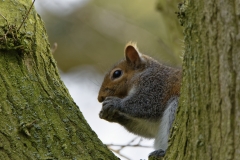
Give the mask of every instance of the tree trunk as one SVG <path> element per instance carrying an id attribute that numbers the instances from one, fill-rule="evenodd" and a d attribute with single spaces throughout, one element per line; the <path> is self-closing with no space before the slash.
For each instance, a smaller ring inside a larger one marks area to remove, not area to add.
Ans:
<path id="1" fill-rule="evenodd" d="M 4 160 L 11 159 L 117 159 L 102 143 L 91 129 L 83 117 L 79 109 L 73 101 L 63 83 L 60 79 L 55 62 L 52 55 L 43 23 L 40 18 L 36 13 L 34 9 L 31 9 L 30 13 L 25 21 L 23 20 L 32 2 L 31 0 L 9 1 L 0 1 L 1 10 L 0 21 L 0 109 L 0 159 Z M 24 21 L 23 25 L 19 30 L 19 26 Z"/>
<path id="2" fill-rule="evenodd" d="M 183 79 L 181 91 L 180 103 L 170 139 L 170 145 L 165 159 L 178 159 L 191 160 L 195 159 L 204 160 L 210 159 L 217 160 L 227 160 L 239 159 L 240 155 L 240 0 L 224 0 L 216 1 L 202 0 L 194 1 L 186 0 L 184 4 L 180 7 L 179 17 L 184 26 L 185 44 L 185 51 L 183 63 Z"/>

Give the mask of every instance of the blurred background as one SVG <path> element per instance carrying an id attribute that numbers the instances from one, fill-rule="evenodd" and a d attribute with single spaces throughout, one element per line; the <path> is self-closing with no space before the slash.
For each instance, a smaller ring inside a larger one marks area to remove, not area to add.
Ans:
<path id="1" fill-rule="evenodd" d="M 80 108 L 81 111 L 92 128 L 98 135 L 101 140 L 106 144 L 125 145 L 131 142 L 131 144 L 138 144 L 142 146 L 150 146 L 150 148 L 146 147 L 125 147 L 111 146 L 112 149 L 120 153 L 116 155 L 123 159 L 147 159 L 149 153 L 154 150 L 152 147 L 153 140 L 143 140 L 128 132 L 124 128 L 117 124 L 110 123 L 106 121 L 99 119 L 98 114 L 101 109 L 101 105 L 97 100 L 98 91 L 102 81 L 105 72 L 115 63 L 123 58 L 123 54 L 124 48 L 127 42 L 132 41 L 137 42 L 140 51 L 153 57 L 163 63 L 172 66 L 177 67 L 181 66 L 183 47 L 183 40 L 182 29 L 178 22 L 176 12 L 178 11 L 177 7 L 180 1 L 178 0 L 150 0 L 146 1 L 140 0 L 132 0 L 131 2 L 127 0 L 115 1 L 117 0 L 103 0 L 99 1 L 95 0 L 40 0 L 35 2 L 35 7 L 45 23 L 46 28 L 52 48 L 54 57 L 56 60 L 61 76 L 71 95 Z"/>

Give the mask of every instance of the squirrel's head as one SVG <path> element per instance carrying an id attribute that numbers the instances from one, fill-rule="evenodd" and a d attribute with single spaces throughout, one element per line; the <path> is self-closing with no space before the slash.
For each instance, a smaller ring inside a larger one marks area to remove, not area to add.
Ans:
<path id="1" fill-rule="evenodd" d="M 98 99 L 99 103 L 104 101 L 106 97 L 113 96 L 117 97 L 122 98 L 128 95 L 130 90 L 131 90 L 133 83 L 133 77 L 143 70 L 144 69 L 146 64 L 145 59 L 146 56 L 140 53 L 135 43 L 130 42 L 126 45 L 125 50 L 125 59 L 121 60 L 119 63 L 115 64 L 113 68 L 106 74 L 99 92 Z"/>

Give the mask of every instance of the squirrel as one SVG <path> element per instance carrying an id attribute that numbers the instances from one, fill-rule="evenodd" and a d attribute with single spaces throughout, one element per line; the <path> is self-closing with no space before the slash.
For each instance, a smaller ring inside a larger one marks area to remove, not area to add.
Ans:
<path id="1" fill-rule="evenodd" d="M 178 104 L 178 100 L 180 92 L 181 79 L 182 75 L 182 70 L 164 65 L 147 55 L 140 53 L 137 47 L 136 43 L 130 42 L 125 46 L 125 58 L 113 66 L 113 68 L 106 74 L 99 92 L 98 101 L 102 103 L 102 108 L 99 114 L 99 117 L 110 122 L 115 122 L 125 127 L 129 131 L 144 138 L 155 138 L 154 147 L 156 150 L 150 153 L 149 157 L 159 158 L 164 156 L 168 147 L 168 140 L 171 127 L 175 118 L 175 114 Z"/>

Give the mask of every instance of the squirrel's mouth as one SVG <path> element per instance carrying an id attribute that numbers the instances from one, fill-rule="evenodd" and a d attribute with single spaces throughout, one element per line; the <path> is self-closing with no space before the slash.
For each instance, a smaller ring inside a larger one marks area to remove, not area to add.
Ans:
<path id="1" fill-rule="evenodd" d="M 98 99 L 98 100 L 100 103 L 104 101 L 106 97 L 104 96 L 100 96 L 99 94 Z"/>

